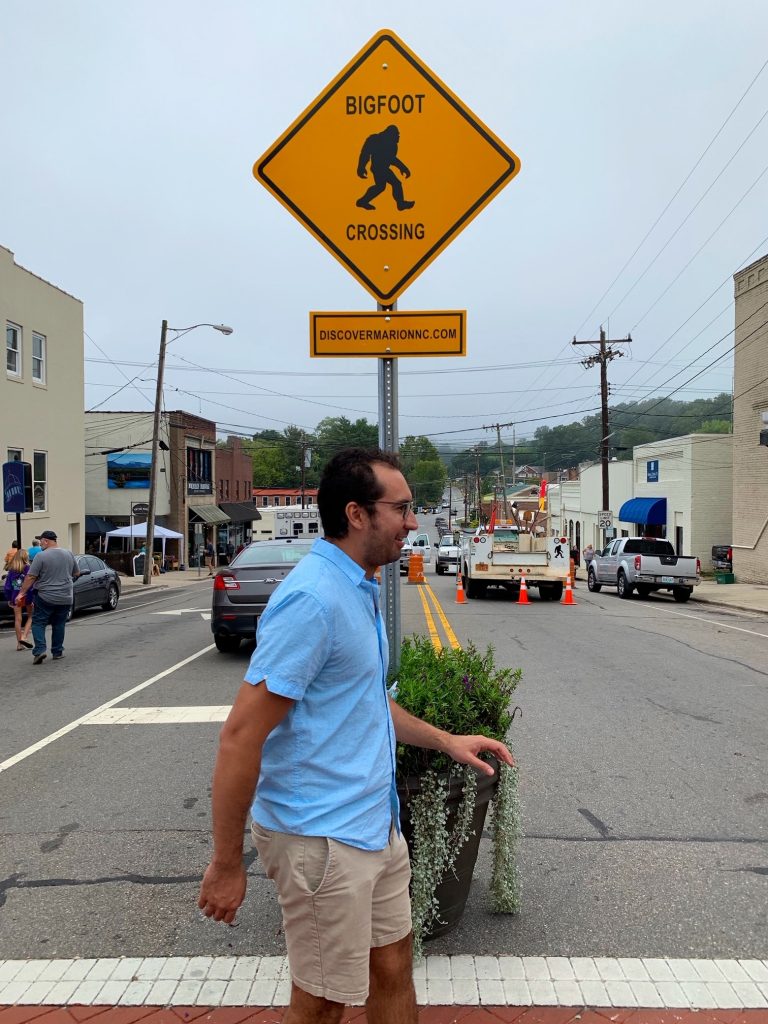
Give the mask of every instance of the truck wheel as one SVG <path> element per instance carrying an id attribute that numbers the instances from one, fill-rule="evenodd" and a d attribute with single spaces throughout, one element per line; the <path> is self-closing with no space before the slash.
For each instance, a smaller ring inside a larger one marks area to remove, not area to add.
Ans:
<path id="1" fill-rule="evenodd" d="M 485 591 L 485 586 L 477 581 L 469 579 L 465 585 L 466 596 L 469 598 L 475 599 L 484 595 Z"/>
<path id="2" fill-rule="evenodd" d="M 625 573 L 623 571 L 619 571 L 617 578 L 617 593 L 620 598 L 627 599 L 631 597 L 634 588 L 628 583 Z"/>
<path id="3" fill-rule="evenodd" d="M 588 572 L 587 586 L 589 591 L 593 593 L 599 593 L 603 586 L 597 582 L 597 578 L 594 570 L 591 567 Z"/>
<path id="4" fill-rule="evenodd" d="M 688 601 L 692 593 L 692 588 L 682 587 L 675 587 L 673 590 L 673 596 L 675 600 L 680 603 L 684 603 Z"/>
<path id="5" fill-rule="evenodd" d="M 439 563 L 436 562 L 435 567 L 435 571 L 436 575 L 442 575 L 441 567 Z"/>
<path id="6" fill-rule="evenodd" d="M 638 584 L 636 588 L 638 596 L 642 599 L 647 599 L 650 595 L 651 591 L 651 587 L 646 584 Z"/>
<path id="7" fill-rule="evenodd" d="M 564 586 L 562 582 L 556 582 L 548 586 L 549 600 L 554 601 L 559 601 L 562 599 Z"/>

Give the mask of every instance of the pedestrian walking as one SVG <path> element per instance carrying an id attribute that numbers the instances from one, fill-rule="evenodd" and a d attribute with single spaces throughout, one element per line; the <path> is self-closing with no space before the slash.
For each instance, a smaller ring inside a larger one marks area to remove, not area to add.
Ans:
<path id="1" fill-rule="evenodd" d="M 213 576 L 213 572 L 216 562 L 216 555 L 213 543 L 209 540 L 205 548 L 205 556 L 206 564 L 209 569 L 209 576 Z"/>
<path id="2" fill-rule="evenodd" d="M 28 550 L 28 555 L 30 564 L 34 558 L 42 549 L 39 536 L 35 536 L 33 545 L 30 546 Z"/>
<path id="3" fill-rule="evenodd" d="M 79 574 L 75 557 L 71 552 L 58 546 L 56 532 L 47 529 L 40 534 L 42 551 L 36 555 L 23 582 L 15 603 L 20 604 L 31 588 L 35 588 L 34 610 L 32 618 L 33 653 L 33 665 L 40 665 L 47 657 L 45 629 L 51 625 L 51 651 L 53 660 L 63 658 L 65 626 L 73 600 L 73 582 Z"/>
<path id="4" fill-rule="evenodd" d="M 4 597 L 13 610 L 14 616 L 14 626 L 17 642 L 16 650 L 32 649 L 33 645 L 28 640 L 34 603 L 34 591 L 30 590 L 26 593 L 24 601 L 17 604 L 16 600 L 25 578 L 29 570 L 29 560 L 27 551 L 20 547 L 9 563 L 7 574 L 4 581 Z M 26 606 L 26 623 L 23 617 Z"/>
<path id="5" fill-rule="evenodd" d="M 21 544 L 18 540 L 14 540 L 4 557 L 4 571 L 9 568 L 10 563 L 17 553 L 21 548 Z"/>
<path id="6" fill-rule="evenodd" d="M 214 774 L 212 798 L 214 851 L 203 879 L 198 905 L 207 917 L 232 925 L 244 897 L 243 833 L 250 805 L 253 838 L 268 876 L 277 884 L 293 987 L 285 1024 L 338 1023 L 347 1002 L 366 1002 L 368 1021 L 416 1024 L 417 1012 L 413 982 L 408 850 L 400 830 L 395 771 L 397 741 L 443 751 L 456 760 L 492 772 L 477 755 L 486 750 L 507 764 L 513 763 L 505 745 L 481 736 L 453 736 L 402 711 L 387 693 L 388 646 L 374 573 L 380 565 L 397 562 L 409 531 L 417 528 L 411 493 L 393 453 L 352 448 L 338 453 L 325 468 L 317 497 L 324 534 L 279 586 L 259 621 L 257 646 L 222 733 Z"/>

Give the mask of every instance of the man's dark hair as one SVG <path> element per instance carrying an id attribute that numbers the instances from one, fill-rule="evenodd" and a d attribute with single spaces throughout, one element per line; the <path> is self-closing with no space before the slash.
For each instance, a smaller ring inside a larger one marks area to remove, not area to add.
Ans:
<path id="1" fill-rule="evenodd" d="M 401 469 L 397 454 L 379 449 L 347 448 L 337 453 L 326 465 L 318 489 L 317 503 L 325 535 L 336 540 L 346 537 L 349 527 L 345 509 L 350 501 L 372 510 L 375 502 L 381 497 L 383 490 L 374 473 L 373 466 L 378 463 L 383 464 L 397 470 Z"/>

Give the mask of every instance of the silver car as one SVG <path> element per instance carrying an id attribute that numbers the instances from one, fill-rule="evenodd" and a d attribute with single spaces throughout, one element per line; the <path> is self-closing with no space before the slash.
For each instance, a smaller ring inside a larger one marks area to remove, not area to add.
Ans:
<path id="1" fill-rule="evenodd" d="M 259 618 L 277 587 L 293 568 L 312 548 L 314 540 L 292 538 L 254 542 L 237 554 L 229 565 L 218 570 L 214 577 L 213 588 L 211 626 L 216 647 L 221 653 L 233 653 L 239 648 L 241 640 L 254 640 Z"/>

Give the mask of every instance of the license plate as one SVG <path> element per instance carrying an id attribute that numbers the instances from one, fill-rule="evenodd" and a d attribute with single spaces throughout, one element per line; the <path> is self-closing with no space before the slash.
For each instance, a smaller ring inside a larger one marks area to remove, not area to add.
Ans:
<path id="1" fill-rule="evenodd" d="M 661 578 L 661 582 L 667 584 L 674 584 L 675 582 L 675 578 L 670 576 L 662 576 Z"/>

